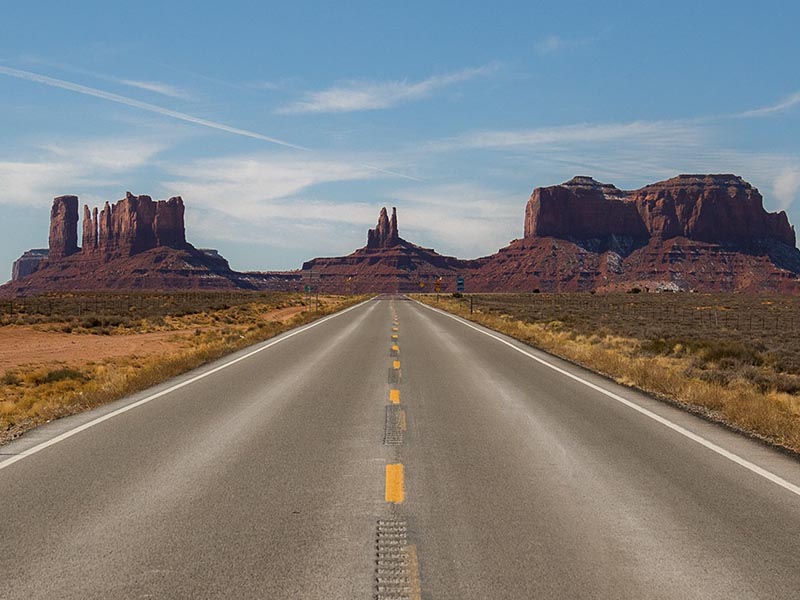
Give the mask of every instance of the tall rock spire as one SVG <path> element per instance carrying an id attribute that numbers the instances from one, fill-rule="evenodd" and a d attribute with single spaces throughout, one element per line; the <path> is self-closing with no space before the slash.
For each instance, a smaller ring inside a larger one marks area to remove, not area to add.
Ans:
<path id="1" fill-rule="evenodd" d="M 384 206 L 380 212 L 376 228 L 368 230 L 367 248 L 388 248 L 397 245 L 400 241 L 397 222 L 396 208 L 392 208 L 392 215 L 390 220 L 387 210 Z"/>
<path id="2" fill-rule="evenodd" d="M 51 211 L 49 241 L 49 256 L 56 259 L 65 257 L 74 254 L 80 250 L 77 243 L 78 207 L 78 197 L 70 195 L 55 197 Z"/>

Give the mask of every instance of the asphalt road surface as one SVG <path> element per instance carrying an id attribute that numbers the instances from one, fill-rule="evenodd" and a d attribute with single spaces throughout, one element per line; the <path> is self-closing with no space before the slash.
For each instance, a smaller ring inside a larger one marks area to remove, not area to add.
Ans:
<path id="1" fill-rule="evenodd" d="M 384 297 L 359 305 L 97 411 L 48 424 L 0 450 L 0 598 L 217 598 L 312 599 L 767 598 L 800 598 L 800 462 L 494 333 L 399 297 Z"/>

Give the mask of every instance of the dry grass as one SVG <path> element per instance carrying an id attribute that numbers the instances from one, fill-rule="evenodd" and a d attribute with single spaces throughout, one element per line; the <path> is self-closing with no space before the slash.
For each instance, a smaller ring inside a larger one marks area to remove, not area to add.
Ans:
<path id="1" fill-rule="evenodd" d="M 795 308 L 800 314 L 800 300 L 793 298 L 772 299 L 688 294 L 640 294 L 634 299 L 622 294 L 600 297 L 535 294 L 478 296 L 473 299 L 473 311 L 470 315 L 469 302 L 463 298 L 422 296 L 422 300 L 608 376 L 620 383 L 638 388 L 661 398 L 672 401 L 781 447 L 800 453 L 800 383 L 796 336 L 775 330 L 774 335 L 746 330 L 752 320 L 771 326 L 777 320 L 786 319 L 786 329 Z M 699 320 L 692 311 L 719 310 L 698 306 L 728 306 L 727 310 L 748 310 L 739 315 L 739 323 L 747 323 L 740 331 L 721 324 L 722 318 Z M 782 307 L 782 315 L 763 313 L 775 306 Z"/>
<path id="2" fill-rule="evenodd" d="M 320 298 L 319 311 L 300 294 L 277 293 L 269 294 L 204 294 L 192 299 L 186 294 L 158 294 L 127 296 L 115 293 L 113 305 L 108 295 L 97 295 L 98 312 L 86 312 L 88 306 L 94 307 L 95 298 L 88 294 L 67 296 L 60 306 L 53 296 L 28 300 L 25 312 L 18 303 L 14 316 L 9 315 L 6 323 L 23 324 L 35 323 L 37 329 L 69 332 L 75 336 L 98 335 L 134 336 L 155 331 L 176 331 L 176 343 L 174 352 L 155 356 L 132 355 L 87 363 L 77 360 L 39 365 L 21 365 L 0 374 L 0 444 L 17 437 L 31 428 L 50 420 L 83 411 L 147 388 L 220 357 L 361 301 L 363 297 L 326 296 Z M 50 306 L 49 314 L 30 310 L 38 299 L 40 307 Z M 100 310 L 102 299 L 107 301 L 105 311 Z M 192 328 L 192 334 L 178 334 Z M 137 313 L 135 317 L 127 317 L 130 312 Z"/>

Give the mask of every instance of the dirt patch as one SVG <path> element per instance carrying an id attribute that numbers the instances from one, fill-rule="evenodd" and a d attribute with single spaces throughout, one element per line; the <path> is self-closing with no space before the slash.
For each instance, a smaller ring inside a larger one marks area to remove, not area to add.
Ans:
<path id="1" fill-rule="evenodd" d="M 0 328 L 0 372 L 24 366 L 57 363 L 64 363 L 76 366 L 116 358 L 134 355 L 143 356 L 168 353 L 186 345 L 183 339 L 192 333 L 186 330 L 110 336 L 68 334 L 64 333 L 40 331 L 28 326 L 11 326 Z"/>
<path id="2" fill-rule="evenodd" d="M 28 326 L 0 326 L 0 374 L 10 369 L 55 363 L 82 366 L 89 363 L 130 356 L 144 357 L 170 353 L 178 349 L 187 347 L 187 340 L 195 330 L 185 329 L 133 334 L 113 335 L 72 334 L 50 331 L 44 331 Z M 261 317 L 268 321 L 286 322 L 306 309 L 302 306 L 294 306 L 261 313 Z M 209 327 L 200 327 L 203 332 L 208 331 Z"/>
<path id="3" fill-rule="evenodd" d="M 308 308 L 304 306 L 292 306 L 285 308 L 267 312 L 262 315 L 265 320 L 278 321 L 284 322 L 299 314 Z"/>

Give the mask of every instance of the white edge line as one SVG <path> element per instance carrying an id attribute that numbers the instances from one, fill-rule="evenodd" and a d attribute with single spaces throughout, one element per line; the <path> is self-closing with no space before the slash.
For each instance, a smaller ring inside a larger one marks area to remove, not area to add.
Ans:
<path id="1" fill-rule="evenodd" d="M 369 299 L 358 304 L 315 321 L 285 334 L 278 339 L 261 346 L 250 352 L 166 389 L 120 408 L 65 432 L 51 439 L 34 446 L 10 458 L 0 462 L 0 470 L 9 467 L 13 464 L 112 418 L 185 387 L 253 356 L 271 347 L 336 317 L 340 316 L 373 300 Z"/>
<path id="2" fill-rule="evenodd" d="M 452 319 L 501 343 L 545 366 L 606 396 L 638 412 L 690 439 L 752 472 L 782 487 L 795 495 L 800 496 L 800 487 L 765 469 L 737 455 L 645 408 L 610 391 L 588 381 L 522 349 L 514 344 L 459 317 L 417 301 L 418 304 Z"/>

